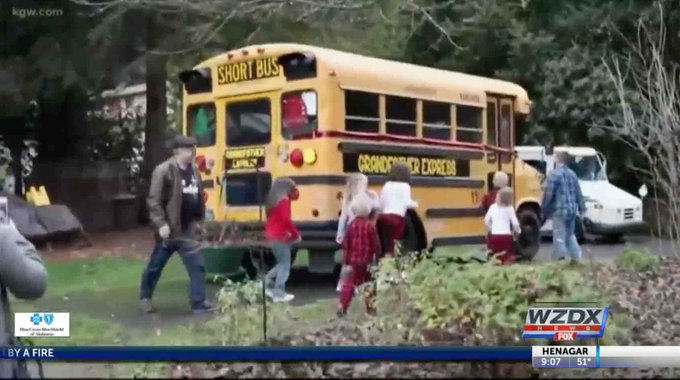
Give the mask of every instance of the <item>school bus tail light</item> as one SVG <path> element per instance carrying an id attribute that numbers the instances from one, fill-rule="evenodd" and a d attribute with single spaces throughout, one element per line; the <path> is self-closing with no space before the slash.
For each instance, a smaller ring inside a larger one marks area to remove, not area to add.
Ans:
<path id="1" fill-rule="evenodd" d="M 196 157 L 195 161 L 199 171 L 201 172 L 205 172 L 208 170 L 207 167 L 207 161 L 205 157 L 201 155 Z"/>
<path id="2" fill-rule="evenodd" d="M 289 159 L 292 165 L 299 168 L 300 167 L 304 164 L 304 157 L 303 152 L 299 149 L 293 149 L 295 150 L 291 151 Z"/>
<path id="3" fill-rule="evenodd" d="M 317 155 L 315 150 L 311 148 L 307 149 L 303 152 L 303 160 L 305 164 L 311 165 L 315 163 L 317 159 Z"/>

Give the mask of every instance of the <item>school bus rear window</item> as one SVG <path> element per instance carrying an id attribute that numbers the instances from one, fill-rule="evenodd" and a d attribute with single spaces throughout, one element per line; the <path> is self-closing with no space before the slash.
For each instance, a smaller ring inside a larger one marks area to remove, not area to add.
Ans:
<path id="1" fill-rule="evenodd" d="M 270 143 L 271 137 L 271 105 L 269 99 L 263 98 L 246 101 L 233 103 L 228 103 L 226 107 L 227 125 L 227 133 L 226 140 L 228 146 L 244 146 Z"/>
<path id="2" fill-rule="evenodd" d="M 216 141 L 216 111 L 214 103 L 206 103 L 202 104 L 191 105 L 187 107 L 187 134 L 195 138 L 199 147 L 206 147 L 214 145 Z"/>
<path id="3" fill-rule="evenodd" d="M 226 203 L 231 206 L 253 206 L 260 205 L 271 188 L 272 178 L 270 173 L 262 172 L 258 173 L 230 174 L 225 176 L 224 184 L 226 191 Z M 260 189 L 258 193 L 258 184 Z"/>

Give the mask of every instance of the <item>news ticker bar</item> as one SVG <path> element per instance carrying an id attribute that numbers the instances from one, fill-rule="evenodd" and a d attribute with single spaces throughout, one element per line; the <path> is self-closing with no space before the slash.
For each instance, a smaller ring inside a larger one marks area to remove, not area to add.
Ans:
<path id="1" fill-rule="evenodd" d="M 533 346 L 532 351 L 532 365 L 536 368 L 664 368 L 680 368 L 680 346 Z"/>
<path id="2" fill-rule="evenodd" d="M 31 347 L 0 347 L 0 359 L 12 359 L 70 361 L 232 361 L 401 361 L 409 362 L 426 361 L 516 361 L 532 362 L 533 366 L 539 368 L 627 368 L 680 367 L 680 346 L 579 346 L 467 347 L 358 347 L 354 346 L 290 347 L 156 347 L 152 346 L 140 347 L 103 346 L 87 347 Z"/>
<path id="3" fill-rule="evenodd" d="M 32 359 L 66 361 L 524 361 L 529 362 L 531 358 L 531 347 L 364 347 L 360 346 L 282 347 L 164 347 L 142 346 L 132 347 L 110 346 L 97 346 L 93 347 L 25 347 L 17 348 L 1 347 L 0 359 Z"/>

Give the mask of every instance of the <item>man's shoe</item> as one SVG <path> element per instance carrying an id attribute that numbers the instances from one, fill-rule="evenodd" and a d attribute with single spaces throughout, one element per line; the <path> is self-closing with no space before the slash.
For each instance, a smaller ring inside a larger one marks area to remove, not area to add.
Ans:
<path id="1" fill-rule="evenodd" d="M 345 309 L 339 308 L 336 312 L 336 316 L 339 318 L 345 317 L 347 313 Z"/>
<path id="2" fill-rule="evenodd" d="M 270 298 L 274 298 L 273 294 L 273 290 L 271 289 L 265 289 L 265 295 Z"/>
<path id="3" fill-rule="evenodd" d="M 206 302 L 202 305 L 197 307 L 192 308 L 192 313 L 195 314 L 205 314 L 214 312 L 218 310 L 219 308 L 218 306 L 211 303 Z"/>
<path id="4" fill-rule="evenodd" d="M 156 311 L 151 302 L 151 299 L 145 298 L 140 300 L 140 307 L 143 313 L 148 314 L 155 313 Z"/>

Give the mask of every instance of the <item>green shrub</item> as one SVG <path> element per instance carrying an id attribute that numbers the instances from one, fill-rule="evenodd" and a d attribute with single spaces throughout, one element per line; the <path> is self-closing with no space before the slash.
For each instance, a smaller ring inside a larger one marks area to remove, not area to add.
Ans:
<path id="1" fill-rule="evenodd" d="M 629 247 L 624 249 L 622 253 L 617 257 L 616 262 L 618 268 L 629 271 L 645 271 L 653 269 L 659 261 L 659 257 L 650 253 L 647 251 L 641 251 Z"/>
<path id="2" fill-rule="evenodd" d="M 380 311 L 394 317 L 401 315 L 402 324 L 409 310 L 417 316 L 415 329 L 440 329 L 460 338 L 460 344 L 491 344 L 495 345 L 518 344 L 528 307 L 539 302 L 594 302 L 600 305 L 608 305 L 607 301 L 579 269 L 567 266 L 563 263 L 545 263 L 534 265 L 497 266 L 492 263 L 480 263 L 473 259 L 462 265 L 450 260 L 432 260 L 394 259 L 383 259 L 378 277 L 378 306 Z M 608 323 L 608 341 L 615 342 L 616 322 L 610 319 Z"/>

